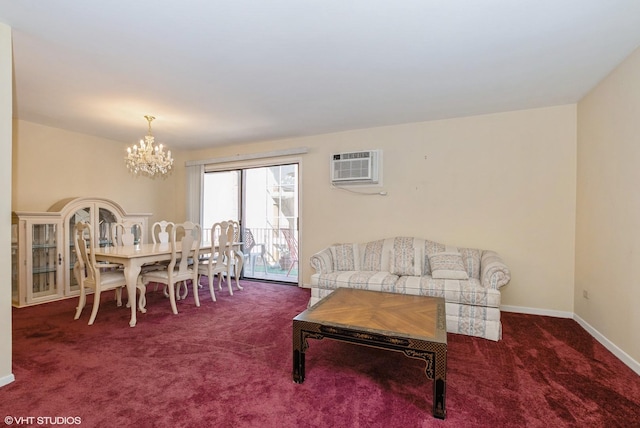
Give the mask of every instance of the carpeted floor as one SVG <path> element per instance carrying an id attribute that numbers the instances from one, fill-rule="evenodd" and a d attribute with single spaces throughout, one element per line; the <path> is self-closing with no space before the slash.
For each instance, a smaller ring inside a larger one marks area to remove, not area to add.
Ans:
<path id="1" fill-rule="evenodd" d="M 140 314 L 136 328 L 128 328 L 128 309 L 115 307 L 111 293 L 105 293 L 95 324 L 88 327 L 89 306 L 78 321 L 73 320 L 76 299 L 13 310 L 13 350 L 15 382 L 0 389 L 0 416 L 13 418 L 14 425 L 34 426 L 48 416 L 55 425 L 93 427 L 454 427 L 640 427 L 640 377 L 613 356 L 573 320 L 508 313 L 503 313 L 503 340 L 498 342 L 452 334 L 448 334 L 447 419 L 442 421 L 432 418 L 432 383 L 424 376 L 424 363 L 397 353 L 326 340 L 311 340 L 306 356 L 306 381 L 302 384 L 292 383 L 291 318 L 306 308 L 310 291 L 291 286 L 244 281 L 245 289 L 230 296 L 225 289 L 217 294 L 218 302 L 212 302 L 206 289 L 200 291 L 201 308 L 194 307 L 192 297 L 178 303 L 179 315 L 171 315 L 168 301 L 158 292 L 148 292 L 148 314 Z"/>

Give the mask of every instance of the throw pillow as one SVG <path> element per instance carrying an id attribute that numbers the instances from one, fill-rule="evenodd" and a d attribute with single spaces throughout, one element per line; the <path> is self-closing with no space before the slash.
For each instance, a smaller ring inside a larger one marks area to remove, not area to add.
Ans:
<path id="1" fill-rule="evenodd" d="M 432 274 L 432 278 L 437 279 L 460 279 L 464 280 L 469 278 L 460 253 L 456 252 L 442 252 L 429 255 L 429 262 Z"/>
<path id="2" fill-rule="evenodd" d="M 361 270 L 366 271 L 380 271 L 382 264 L 383 248 L 385 240 L 379 240 L 375 241 L 369 242 L 364 246 Z"/>
<path id="3" fill-rule="evenodd" d="M 359 265 L 358 244 L 339 244 L 331 247 L 330 248 L 334 262 L 334 269 L 337 271 L 354 271 L 359 269 Z"/>
<path id="4" fill-rule="evenodd" d="M 394 275 L 405 276 L 422 276 L 422 262 L 421 264 L 422 256 L 420 248 L 413 248 L 413 251 L 400 251 L 390 250 L 390 273 Z"/>

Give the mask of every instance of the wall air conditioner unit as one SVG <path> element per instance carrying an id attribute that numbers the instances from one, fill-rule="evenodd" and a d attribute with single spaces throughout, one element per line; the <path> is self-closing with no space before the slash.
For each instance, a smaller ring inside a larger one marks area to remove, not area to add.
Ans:
<path id="1" fill-rule="evenodd" d="M 342 153 L 333 154 L 331 161 L 331 180 L 332 184 L 337 185 L 367 184 L 378 184 L 381 170 L 381 152 L 378 150 L 363 151 Z"/>

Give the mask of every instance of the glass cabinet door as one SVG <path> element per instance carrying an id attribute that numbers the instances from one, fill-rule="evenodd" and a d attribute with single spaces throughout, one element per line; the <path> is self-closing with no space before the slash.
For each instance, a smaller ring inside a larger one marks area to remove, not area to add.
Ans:
<path id="1" fill-rule="evenodd" d="M 77 260 L 74 245 L 74 240 L 73 236 L 76 223 L 81 222 L 89 222 L 92 226 L 94 236 L 94 240 L 101 247 L 112 245 L 111 230 L 111 226 L 119 221 L 119 217 L 115 213 L 108 209 L 91 204 L 91 205 L 78 209 L 68 217 L 67 231 L 68 235 L 67 239 L 68 245 L 67 254 L 68 254 L 66 267 L 65 282 L 67 285 L 66 294 L 76 294 L 79 290 L 79 285 L 73 272 L 73 268 Z"/>
<path id="2" fill-rule="evenodd" d="M 118 223 L 118 219 L 116 215 L 108 209 L 100 207 L 98 210 L 98 217 L 99 227 L 96 231 L 98 234 L 97 238 L 99 243 L 100 247 L 111 246 L 113 245 L 113 238 L 111 235 L 112 224 Z"/>
<path id="3" fill-rule="evenodd" d="M 31 243 L 31 254 L 27 254 L 27 272 L 32 273 L 28 279 L 27 296 L 29 300 L 61 295 L 62 293 L 61 281 L 62 261 L 62 255 L 61 248 L 57 248 L 61 237 L 61 226 L 59 222 L 43 223 L 30 222 L 27 226 L 27 238 Z"/>

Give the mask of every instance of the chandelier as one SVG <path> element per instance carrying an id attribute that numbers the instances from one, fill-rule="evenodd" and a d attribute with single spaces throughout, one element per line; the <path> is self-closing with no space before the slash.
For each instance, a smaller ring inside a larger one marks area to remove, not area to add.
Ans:
<path id="1" fill-rule="evenodd" d="M 134 145 L 127 148 L 127 155 L 124 159 L 129 171 L 137 175 L 139 174 L 151 177 L 165 175 L 170 172 L 173 162 L 170 149 L 165 153 L 164 149 L 162 144 L 154 146 L 154 138 L 151 131 L 151 122 L 156 118 L 148 115 L 144 116 L 148 122 L 148 135 L 144 136 L 144 140 L 140 140 L 139 145 Z"/>

